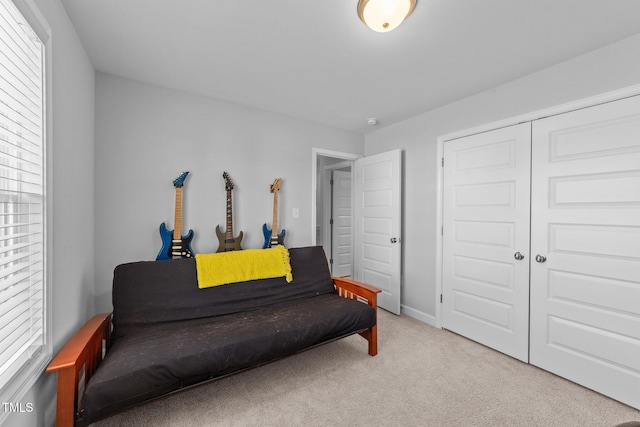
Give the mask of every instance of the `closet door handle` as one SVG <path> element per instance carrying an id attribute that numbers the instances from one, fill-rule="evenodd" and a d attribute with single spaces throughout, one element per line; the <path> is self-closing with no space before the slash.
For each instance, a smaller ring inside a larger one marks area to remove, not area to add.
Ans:
<path id="1" fill-rule="evenodd" d="M 519 251 L 514 254 L 514 257 L 516 260 L 520 260 L 524 259 L 525 256 L 520 252 Z"/>
<path id="2" fill-rule="evenodd" d="M 537 256 L 536 254 L 535 260 L 539 263 L 544 263 L 546 261 L 546 257 L 544 255 L 538 254 Z"/>

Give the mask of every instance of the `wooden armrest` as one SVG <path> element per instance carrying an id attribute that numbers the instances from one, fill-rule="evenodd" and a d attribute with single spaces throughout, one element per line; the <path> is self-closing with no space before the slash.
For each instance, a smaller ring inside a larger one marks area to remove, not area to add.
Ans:
<path id="1" fill-rule="evenodd" d="M 360 333 L 369 343 L 369 354 L 374 357 L 377 353 L 377 294 L 381 292 L 381 290 L 373 286 L 350 279 L 339 277 L 332 277 L 335 287 L 339 295 L 343 297 L 365 302 L 376 310 L 376 325 L 369 329 Z"/>
<path id="2" fill-rule="evenodd" d="M 373 286 L 347 278 L 337 277 L 333 277 L 334 284 L 340 295 L 345 296 L 343 293 L 345 291 L 356 295 L 366 300 L 369 304 L 375 308 L 377 308 L 377 294 L 381 292 L 381 290 Z"/>
<path id="3" fill-rule="evenodd" d="M 64 346 L 49 364 L 46 370 L 48 372 L 58 372 L 56 427 L 63 427 L 71 426 L 75 424 L 78 402 L 80 372 L 84 369 L 84 382 L 83 387 L 101 362 L 103 355 L 103 339 L 108 344 L 111 331 L 111 313 L 101 313 L 91 318 Z"/>

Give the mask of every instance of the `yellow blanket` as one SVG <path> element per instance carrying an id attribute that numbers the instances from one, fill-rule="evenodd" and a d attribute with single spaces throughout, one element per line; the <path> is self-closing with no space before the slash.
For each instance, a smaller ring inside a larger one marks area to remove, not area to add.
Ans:
<path id="1" fill-rule="evenodd" d="M 291 269 L 288 250 L 283 246 L 279 245 L 268 249 L 250 249 L 226 252 L 195 255 L 198 283 L 199 288 L 204 288 L 233 283 L 260 279 L 280 277 L 284 276 L 289 284 L 292 280 Z"/>

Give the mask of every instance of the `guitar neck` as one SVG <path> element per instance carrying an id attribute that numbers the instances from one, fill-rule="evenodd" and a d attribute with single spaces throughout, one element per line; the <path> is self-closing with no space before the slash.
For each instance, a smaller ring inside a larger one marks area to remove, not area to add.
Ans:
<path id="1" fill-rule="evenodd" d="M 181 240 L 181 227 L 182 205 L 182 187 L 176 187 L 175 208 L 173 239 L 176 240 Z"/>
<path id="2" fill-rule="evenodd" d="M 278 217 L 278 197 L 277 192 L 274 192 L 273 216 L 272 227 L 272 237 L 277 237 L 278 233 L 277 219 Z"/>
<path id="3" fill-rule="evenodd" d="M 231 190 L 227 190 L 226 215 L 226 225 L 225 238 L 230 241 L 233 239 L 233 231 L 232 208 L 232 201 Z"/>

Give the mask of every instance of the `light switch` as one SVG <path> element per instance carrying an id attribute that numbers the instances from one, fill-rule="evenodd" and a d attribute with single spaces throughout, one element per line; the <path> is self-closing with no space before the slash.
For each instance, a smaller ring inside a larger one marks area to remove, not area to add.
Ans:
<path id="1" fill-rule="evenodd" d="M 299 208 L 295 207 L 297 208 L 293 208 L 293 210 L 292 215 L 294 219 L 295 219 L 299 218 L 300 214 Z"/>

